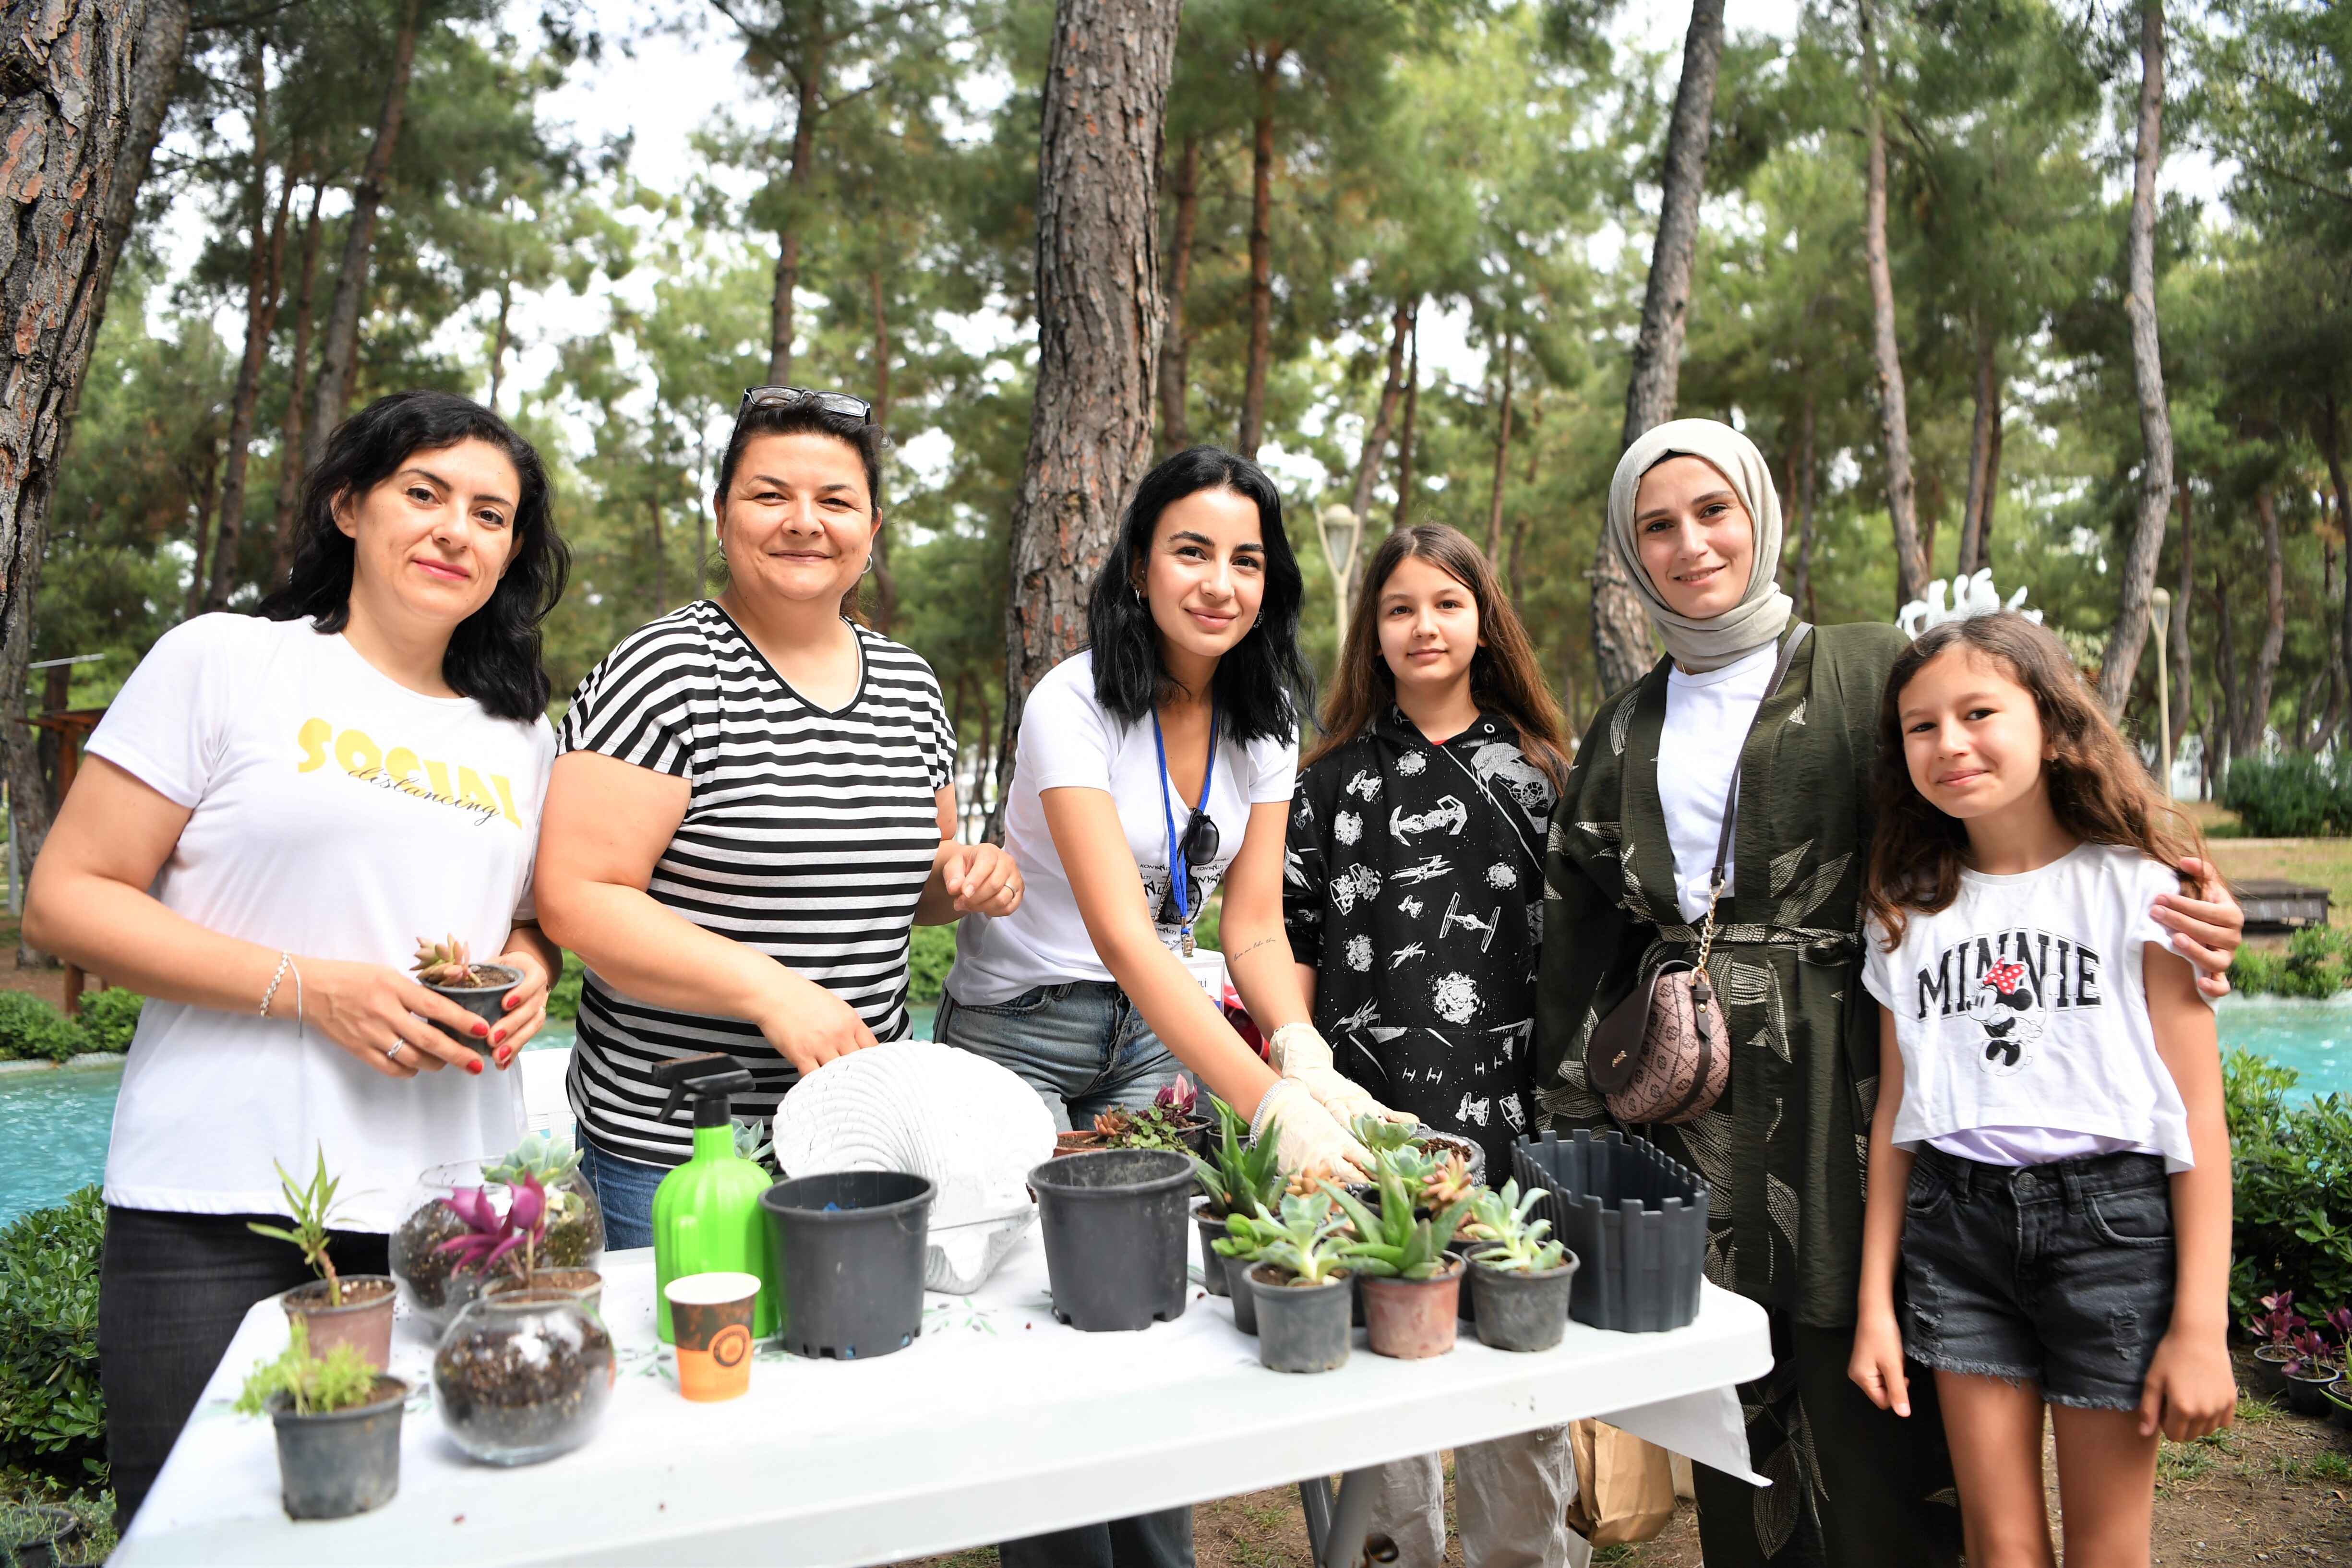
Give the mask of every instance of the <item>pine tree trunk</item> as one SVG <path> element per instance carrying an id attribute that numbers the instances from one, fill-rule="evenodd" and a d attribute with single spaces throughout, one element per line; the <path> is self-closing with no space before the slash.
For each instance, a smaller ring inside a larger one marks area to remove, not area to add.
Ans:
<path id="1" fill-rule="evenodd" d="M 2339 616 L 2337 653 L 2344 678 L 2352 684 L 2352 486 L 2348 486 L 2343 456 L 2338 402 L 2331 392 L 2324 402 L 2323 455 L 2331 478 L 2336 522 L 2344 545 L 2344 592 Z M 2352 709 L 2352 689 L 2345 693 L 2347 709 Z"/>
<path id="2" fill-rule="evenodd" d="M 1407 373 L 1403 414 L 1399 439 L 1397 494 L 1392 531 L 1400 531 L 1408 527 L 1415 473 L 1415 446 L 1419 382 L 1418 361 L 1417 308 Z"/>
<path id="3" fill-rule="evenodd" d="M 1156 361 L 1165 325 L 1158 250 L 1157 204 L 1165 107 L 1181 0 L 1059 0 L 1045 88 L 1036 214 L 1035 299 L 1039 346 L 1030 436 L 1010 535 L 1004 719 L 998 755 L 998 810 L 992 812 L 991 836 L 1001 836 L 1001 812 L 1026 696 L 1047 670 L 1087 641 L 1087 597 L 1130 490 L 1150 466 Z"/>
<path id="4" fill-rule="evenodd" d="M 105 312 L 109 287 L 178 74 L 190 21 L 186 0 L 52 0 L 37 7 L 20 1 L 8 8 L 5 47 L 0 45 L 0 188 L 12 199 L 0 231 L 0 303 L 12 331 L 0 350 L 0 748 L 5 750 L 21 866 L 29 867 L 46 838 L 53 810 L 24 697 L 48 509 L 81 386 Z M 19 960 L 48 961 L 20 946 Z"/>
<path id="5" fill-rule="evenodd" d="M 1695 0 L 1664 152 L 1659 218 L 1639 332 L 1632 360 L 1621 448 L 1674 415 L 1681 355 L 1687 328 L 1691 280 L 1715 91 L 1724 36 L 1724 0 Z M 1652 662 L 1652 632 L 1643 603 L 1609 547 L 1604 528 L 1591 571 L 1592 635 L 1601 693 L 1612 694 L 1643 676 Z"/>
<path id="6" fill-rule="evenodd" d="M 321 234 L 318 209 L 321 194 L 319 185 L 311 184 L 312 204 L 305 223 L 294 302 L 296 308 L 290 359 L 289 394 L 278 449 L 279 472 L 275 520 L 275 542 L 268 582 L 273 590 L 287 580 L 290 567 L 304 473 L 304 416 L 314 323 L 315 287 Z"/>
<path id="7" fill-rule="evenodd" d="M 2136 527 L 2123 565 L 2118 616 L 2103 664 L 2100 692 L 2111 716 L 2120 719 L 2147 634 L 2152 592 L 2171 500 L 2174 453 L 2160 357 L 2154 286 L 2155 184 L 2161 156 L 2161 120 L 2165 82 L 2162 0 L 2141 0 L 2142 78 L 2138 100 L 2134 191 L 2128 231 L 2128 287 L 2126 304 L 2144 451 Z M 2257 739 L 2263 709 L 2255 716 Z"/>
<path id="8" fill-rule="evenodd" d="M 254 105 L 253 178 L 250 197 L 251 255 L 249 258 L 247 335 L 236 382 L 234 388 L 211 581 L 203 604 L 206 610 L 225 610 L 236 586 L 247 497 L 247 478 L 260 382 L 276 321 L 291 181 L 283 182 L 278 208 L 264 237 L 268 160 L 266 56 L 257 44 L 251 51 L 248 68 Z"/>
<path id="9" fill-rule="evenodd" d="M 882 273 L 878 268 L 869 274 L 875 336 L 876 392 L 873 418 L 887 436 L 891 406 L 889 374 L 889 346 Z M 888 559 L 887 518 L 881 518 L 873 537 L 872 556 L 876 594 L 875 628 L 887 636 L 890 632 L 897 606 L 895 582 Z"/>
<path id="10" fill-rule="evenodd" d="M 419 27 L 421 0 L 409 0 L 396 38 L 379 121 L 352 195 L 352 208 L 328 319 L 313 406 L 306 433 L 306 466 L 315 465 L 323 455 L 328 439 L 347 413 L 355 378 L 358 333 L 370 276 L 373 246 L 390 165 L 401 132 Z"/>
<path id="11" fill-rule="evenodd" d="M 1197 133 L 1184 140 L 1173 179 L 1172 191 L 1176 205 L 1167 304 L 1167 325 L 1160 371 L 1160 451 L 1164 456 L 1191 445 L 1187 408 L 1189 383 L 1189 345 L 1184 322 L 1184 300 L 1189 286 L 1197 232 L 1200 193 L 1201 140 Z"/>
<path id="12" fill-rule="evenodd" d="M 796 86 L 796 108 L 792 165 L 788 176 L 788 205 L 781 233 L 772 305 L 772 342 L 768 382 L 773 385 L 791 385 L 794 329 L 794 296 L 799 277 L 801 255 L 800 210 L 813 175 L 814 144 L 822 86 L 823 49 L 820 42 L 812 42 Z M 812 10 L 811 38 L 823 39 L 824 10 L 820 5 Z"/>
<path id="13" fill-rule="evenodd" d="M 1502 521 L 1512 413 L 1513 387 L 1513 340 L 1507 333 L 1503 349 L 1493 476 L 1485 549 L 1490 562 L 1499 570 L 1502 566 Z"/>
<path id="14" fill-rule="evenodd" d="M 1989 565 L 1989 524 L 1997 465 L 2001 388 L 1997 365 L 1994 336 L 1988 326 L 1979 325 L 1977 350 L 1977 371 L 1968 488 L 1955 571 L 1966 578 Z"/>
<path id="15" fill-rule="evenodd" d="M 1858 16 L 1866 99 L 1865 129 L 1867 166 L 1864 225 L 1864 253 L 1873 306 L 1874 348 L 1879 389 L 1883 454 L 1887 470 L 1886 491 L 1895 551 L 1897 606 L 1926 597 L 1928 568 L 1922 547 L 1915 501 L 1906 387 L 1900 358 L 1887 244 L 1886 152 L 1873 0 L 1859 0 Z"/>
<path id="16" fill-rule="evenodd" d="M 1275 156 L 1275 94 L 1278 69 L 1286 49 L 1278 45 L 1271 47 L 1256 73 L 1258 94 L 1257 113 L 1254 123 L 1252 215 L 1249 235 L 1249 318 L 1244 402 L 1235 449 L 1244 457 L 1255 458 L 1263 438 L 1265 391 L 1270 364 L 1271 280 L 1271 190 Z"/>
<path id="17" fill-rule="evenodd" d="M 2180 524 L 2179 581 L 2173 603 L 2168 632 L 2170 643 L 2171 733 L 2177 748 L 2189 734 L 2192 707 L 2192 653 L 2189 625 L 2194 591 L 2193 547 L 2189 486 L 2182 484 L 2178 492 Z M 2168 758 L 2166 778 L 2168 781 L 2171 759 Z"/>
<path id="18" fill-rule="evenodd" d="M 1392 332 L 1382 392 L 1374 421 L 1365 435 L 1351 488 L 1350 511 L 1356 516 L 1360 530 L 1369 513 L 1381 461 L 1394 426 L 1397 411 L 1406 393 L 1405 348 L 1417 317 L 1418 301 L 1400 301 L 1391 319 Z"/>
<path id="19" fill-rule="evenodd" d="M 1815 484 L 1817 460 L 1816 446 L 1816 392 L 1809 379 L 1803 396 L 1798 476 L 1793 488 L 1797 509 L 1799 540 L 1790 594 L 1807 621 L 1819 622 L 1811 568 L 1816 532 Z"/>

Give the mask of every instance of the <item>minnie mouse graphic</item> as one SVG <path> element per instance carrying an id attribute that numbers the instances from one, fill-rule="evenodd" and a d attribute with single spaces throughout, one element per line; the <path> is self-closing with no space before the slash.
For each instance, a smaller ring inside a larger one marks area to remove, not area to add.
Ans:
<path id="1" fill-rule="evenodd" d="M 2042 1034 L 2047 1019 L 2032 968 L 2013 959 L 1991 966 L 1983 975 L 1970 997 L 1968 1014 L 1986 1031 L 1985 1057 L 1990 1071 L 2006 1075 L 2023 1066 L 2027 1051 Z"/>

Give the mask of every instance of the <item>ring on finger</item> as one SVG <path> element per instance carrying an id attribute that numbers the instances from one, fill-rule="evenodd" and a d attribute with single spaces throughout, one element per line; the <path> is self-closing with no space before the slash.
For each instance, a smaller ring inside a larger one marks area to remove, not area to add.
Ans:
<path id="1" fill-rule="evenodd" d="M 387 1060 L 396 1061 L 399 1051 L 408 1043 L 404 1040 L 396 1039 L 393 1044 L 385 1052 Z"/>

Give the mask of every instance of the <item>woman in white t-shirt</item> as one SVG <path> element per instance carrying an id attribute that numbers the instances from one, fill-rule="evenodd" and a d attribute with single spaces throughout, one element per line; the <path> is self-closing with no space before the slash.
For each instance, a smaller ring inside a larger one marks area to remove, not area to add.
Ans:
<path id="1" fill-rule="evenodd" d="M 204 614 L 160 638 L 107 711 L 32 873 L 24 923 L 26 940 L 148 996 L 124 1071 L 109 1151 L 99 1333 L 113 1482 L 127 1523 L 249 1306 L 310 1277 L 298 1251 L 246 1228 L 285 1212 L 277 1166 L 299 1173 L 322 1155 L 341 1181 L 332 1255 L 341 1273 L 383 1273 L 395 1204 L 424 1167 L 509 1148 L 520 1134 L 520 1082 L 502 1070 L 541 1023 L 557 953 L 533 925 L 530 891 L 541 802 L 553 754 L 538 630 L 568 570 L 538 455 L 491 412 L 454 394 L 415 391 L 382 399 L 339 427 L 307 483 L 289 579 L 253 615 Z M 446 934 L 524 976 L 488 1026 L 404 973 L 420 934 Z M 478 1037 L 499 1070 L 432 1026 L 437 1022 Z"/>

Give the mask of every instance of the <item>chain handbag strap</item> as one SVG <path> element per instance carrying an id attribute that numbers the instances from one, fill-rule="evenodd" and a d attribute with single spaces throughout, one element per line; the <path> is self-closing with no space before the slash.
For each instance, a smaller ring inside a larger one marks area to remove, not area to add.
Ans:
<path id="1" fill-rule="evenodd" d="M 1729 786 L 1710 882 L 1710 894 L 1695 968 L 1705 976 L 1717 925 L 1717 906 L 1722 894 L 1734 841 L 1741 773 L 1744 769 L 1744 751 L 1760 722 L 1763 706 L 1779 692 L 1799 647 L 1813 627 L 1801 621 L 1782 643 L 1774 667 L 1747 732 L 1743 736 Z"/>

